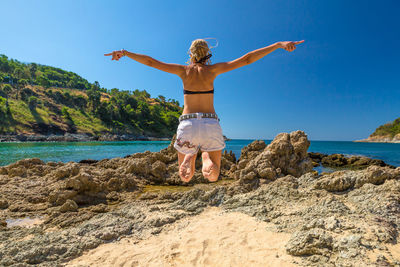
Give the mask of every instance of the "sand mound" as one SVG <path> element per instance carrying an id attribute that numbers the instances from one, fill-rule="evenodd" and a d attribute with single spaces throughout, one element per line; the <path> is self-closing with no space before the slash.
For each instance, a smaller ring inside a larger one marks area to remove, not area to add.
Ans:
<path id="1" fill-rule="evenodd" d="M 124 238 L 119 241 L 101 245 L 95 249 L 86 252 L 80 257 L 68 263 L 67 266 L 218 266 L 294 266 L 292 256 L 286 254 L 284 247 L 291 235 L 286 233 L 278 233 L 266 230 L 273 224 L 257 221 L 253 217 L 237 212 L 226 212 L 219 208 L 209 207 L 199 215 L 185 218 L 167 227 L 161 233 L 142 240 L 131 238 Z"/>

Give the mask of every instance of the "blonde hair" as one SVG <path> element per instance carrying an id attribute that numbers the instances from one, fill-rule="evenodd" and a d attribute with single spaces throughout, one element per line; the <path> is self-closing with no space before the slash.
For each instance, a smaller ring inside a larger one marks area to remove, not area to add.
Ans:
<path id="1" fill-rule="evenodd" d="M 188 64 L 196 62 L 209 54 L 210 54 L 210 49 L 207 42 L 203 39 L 197 39 L 193 41 L 192 42 L 190 48 L 188 52 L 191 56 L 189 60 L 187 62 Z M 204 62 L 211 65 L 211 60 L 209 59 L 208 59 Z"/>

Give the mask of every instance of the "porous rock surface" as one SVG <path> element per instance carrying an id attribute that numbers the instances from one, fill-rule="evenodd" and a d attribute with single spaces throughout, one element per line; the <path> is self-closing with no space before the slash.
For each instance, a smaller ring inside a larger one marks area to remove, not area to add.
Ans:
<path id="1" fill-rule="evenodd" d="M 256 141 L 244 148 L 238 162 L 232 153 L 225 153 L 222 158 L 220 182 L 208 183 L 198 170 L 188 186 L 179 180 L 176 152 L 171 145 L 162 151 L 153 153 L 149 152 L 133 154 L 125 157 L 80 163 L 71 162 L 67 163 L 43 162 L 39 159 L 26 159 L 0 168 L 0 266 L 58 266 L 103 243 L 111 242 L 128 235 L 140 238 L 145 238 L 163 231 L 163 227 L 185 217 L 201 213 L 206 206 L 218 206 L 228 211 L 239 211 L 275 225 L 269 231 L 286 232 L 293 234 L 285 247 L 287 253 L 298 257 L 294 264 L 301 266 L 400 266 L 400 261 L 393 252 L 392 248 L 399 249 L 398 240 L 400 221 L 400 168 L 372 166 L 362 170 L 344 170 L 322 175 L 312 171 L 312 163 L 307 154 L 309 142 L 304 132 L 280 133 L 268 146 L 262 141 Z M 7 227 L 6 219 L 26 217 L 41 217 L 43 223 L 30 227 Z M 196 161 L 197 169 L 201 166 L 201 161 Z"/>
<path id="2" fill-rule="evenodd" d="M 377 159 L 373 159 L 363 156 L 346 156 L 342 154 L 335 153 L 330 155 L 316 152 L 309 152 L 308 154 L 312 161 L 314 167 L 321 165 L 325 167 L 337 168 L 356 169 L 363 169 L 369 167 L 367 166 L 375 165 L 383 167 L 386 166 L 395 169 L 396 167 L 385 163 L 383 160 Z"/>
<path id="3" fill-rule="evenodd" d="M 290 175 L 297 177 L 312 170 L 313 166 L 311 161 L 307 154 L 307 150 L 310 144 L 305 133 L 302 131 L 296 131 L 289 134 L 287 133 L 279 133 L 267 147 L 263 141 L 255 141 L 247 147 L 243 148 L 242 153 L 233 176 L 240 180 L 240 184 L 247 189 L 252 189 L 258 187 L 260 179 L 274 180 L 285 175 Z"/>

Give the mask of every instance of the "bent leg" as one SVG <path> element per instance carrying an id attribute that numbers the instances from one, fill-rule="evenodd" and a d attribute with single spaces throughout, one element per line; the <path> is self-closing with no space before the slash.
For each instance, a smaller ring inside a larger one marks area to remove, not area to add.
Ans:
<path id="1" fill-rule="evenodd" d="M 203 176 L 209 180 L 210 182 L 214 182 L 217 181 L 220 173 L 221 158 L 222 154 L 222 149 L 217 151 L 203 152 L 202 155 L 203 165 L 202 170 Z"/>
<path id="2" fill-rule="evenodd" d="M 178 150 L 178 154 L 179 174 L 183 182 L 189 182 L 193 176 L 194 175 L 195 167 L 195 162 L 197 155 L 197 153 L 193 154 L 186 154 L 180 153 Z"/>

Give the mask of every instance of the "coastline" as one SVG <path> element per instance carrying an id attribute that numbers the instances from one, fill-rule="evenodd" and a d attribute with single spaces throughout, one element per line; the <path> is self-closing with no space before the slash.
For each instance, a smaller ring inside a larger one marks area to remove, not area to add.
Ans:
<path id="1" fill-rule="evenodd" d="M 355 140 L 352 142 L 357 142 L 374 143 L 400 143 L 400 139 L 392 138 L 394 139 L 387 137 L 385 138 L 369 138 L 365 139 Z"/>
<path id="2" fill-rule="evenodd" d="M 121 135 L 117 134 L 104 134 L 95 136 L 93 135 L 83 133 L 81 134 L 66 133 L 63 135 L 58 135 L 52 134 L 48 135 L 38 134 L 6 134 L 0 135 L 0 142 L 75 142 L 98 141 L 169 141 L 172 139 L 169 137 L 155 137 L 142 135 L 124 134 Z"/>
<path id="3" fill-rule="evenodd" d="M 83 133 L 76 134 L 70 133 L 65 133 L 64 135 L 60 135 L 52 134 L 48 135 L 40 134 L 0 134 L 0 143 L 13 142 L 76 142 L 99 141 L 171 141 L 172 137 L 156 137 L 143 135 L 123 134 L 105 134 L 93 136 L 94 135 Z M 230 141 L 230 139 L 224 136 L 224 141 Z"/>

